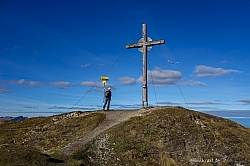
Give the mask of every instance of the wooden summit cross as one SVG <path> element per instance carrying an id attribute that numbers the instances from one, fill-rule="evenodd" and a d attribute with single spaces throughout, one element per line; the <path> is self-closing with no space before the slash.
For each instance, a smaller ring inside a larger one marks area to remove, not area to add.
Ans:
<path id="1" fill-rule="evenodd" d="M 144 108 L 144 102 L 146 102 L 146 106 L 148 106 L 148 96 L 147 79 L 147 52 L 151 50 L 153 45 L 156 45 L 165 44 L 165 40 L 161 40 L 151 41 L 153 40 L 149 37 L 147 37 L 147 26 L 146 24 L 142 24 L 142 38 L 137 42 L 139 43 L 132 44 L 128 44 L 126 45 L 126 49 L 134 48 L 138 48 L 139 51 L 143 53 L 143 78 L 142 95 L 142 105 Z"/>

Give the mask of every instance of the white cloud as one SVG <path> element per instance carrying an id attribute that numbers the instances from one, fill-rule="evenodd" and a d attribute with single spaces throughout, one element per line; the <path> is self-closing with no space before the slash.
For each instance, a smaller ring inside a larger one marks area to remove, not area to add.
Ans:
<path id="1" fill-rule="evenodd" d="M 26 82 L 26 85 L 29 86 L 43 86 L 44 85 L 43 82 L 37 81 L 30 81 Z"/>
<path id="2" fill-rule="evenodd" d="M 68 106 L 52 106 L 46 109 L 48 109 L 55 110 L 53 109 L 60 110 L 94 110 L 101 109 L 97 107 L 99 106 L 92 105 L 94 106 L 91 105 L 89 106 L 76 106 L 72 107 Z"/>
<path id="3" fill-rule="evenodd" d="M 13 84 L 18 85 L 22 85 L 26 82 L 25 81 L 24 79 L 21 79 L 17 81 L 13 80 L 12 79 L 10 83 Z"/>
<path id="4" fill-rule="evenodd" d="M 37 109 L 37 107 L 30 106 L 26 106 L 23 108 L 32 109 Z"/>
<path id="5" fill-rule="evenodd" d="M 82 82 L 78 85 L 83 86 L 92 87 L 103 88 L 104 86 L 105 85 L 100 82 L 97 82 L 85 81 L 86 82 Z M 114 85 L 112 84 L 107 83 L 106 82 L 105 87 L 110 87 L 112 89 L 116 89 Z"/>
<path id="6" fill-rule="evenodd" d="M 135 85 L 136 84 L 136 80 L 134 78 L 128 77 L 120 77 L 120 79 L 119 77 L 117 81 L 122 84 L 127 85 Z"/>
<path id="7" fill-rule="evenodd" d="M 157 104 L 162 104 L 175 105 L 180 103 L 176 103 L 168 101 L 163 101 L 161 102 L 157 102 Z"/>
<path id="8" fill-rule="evenodd" d="M 61 87 L 58 89 L 63 90 L 67 90 L 69 89 L 65 87 Z"/>
<path id="9" fill-rule="evenodd" d="M 195 74 L 196 72 L 196 76 L 199 77 L 213 77 L 220 76 L 231 73 L 240 73 L 241 71 L 229 69 L 225 70 L 227 69 L 218 68 L 214 68 L 209 66 L 202 65 L 198 65 L 200 66 L 196 66 L 194 72 Z"/>
<path id="10" fill-rule="evenodd" d="M 100 82 L 95 82 L 85 81 L 83 82 L 82 82 L 78 85 L 83 86 L 94 87 L 94 86 L 99 88 L 103 88 L 103 84 Z"/>
<path id="11" fill-rule="evenodd" d="M 169 70 L 164 70 L 159 67 L 155 67 L 152 71 L 148 70 L 147 72 L 148 78 L 148 83 L 153 84 L 151 83 L 162 86 L 168 85 L 172 85 L 175 84 L 177 80 L 182 78 L 182 76 L 181 72 L 177 71 Z M 142 76 L 136 80 L 138 81 L 136 82 L 141 82 L 143 81 L 143 77 Z"/>
<path id="12" fill-rule="evenodd" d="M 43 82 L 39 81 L 27 81 L 24 79 L 19 79 L 21 80 L 17 80 L 5 81 L 5 82 L 10 85 L 16 85 L 31 86 L 45 86 L 45 85 Z M 72 84 L 69 82 L 61 81 L 57 81 L 55 82 L 51 82 L 47 84 L 46 85 L 53 86 L 69 86 Z"/>
<path id="13" fill-rule="evenodd" d="M 58 81 L 56 82 L 50 82 L 49 85 L 54 86 L 70 86 L 71 85 L 70 82 Z"/>
<path id="14" fill-rule="evenodd" d="M 227 63 L 227 60 L 224 60 L 219 63 Z"/>
<path id="15" fill-rule="evenodd" d="M 189 80 L 191 81 L 181 82 L 182 85 L 192 86 L 194 85 L 201 86 L 206 86 L 208 85 L 204 83 L 199 81 L 195 81 Z"/>
<path id="16" fill-rule="evenodd" d="M 39 81 L 26 81 L 23 79 L 22 79 L 15 81 L 16 80 L 12 80 L 8 83 L 10 84 L 17 85 L 32 86 L 42 86 L 45 84 L 43 82 Z"/>
<path id="17" fill-rule="evenodd" d="M 10 51 L 18 49 L 22 49 L 22 47 L 20 46 L 15 46 L 11 48 L 7 48 L 4 50 L 9 51 Z"/>
<path id="18" fill-rule="evenodd" d="M 86 68 L 91 65 L 89 64 L 83 64 L 79 66 L 82 68 Z"/>
<path id="19" fill-rule="evenodd" d="M 199 105 L 207 105 L 216 104 L 220 104 L 222 103 L 214 102 L 206 102 L 203 101 L 199 102 L 188 102 L 188 104 Z"/>
<path id="20" fill-rule="evenodd" d="M 10 93 L 11 91 L 7 89 L 1 88 L 0 87 L 0 92 L 3 93 Z"/>
<path id="21" fill-rule="evenodd" d="M 237 102 L 241 102 L 246 104 L 250 104 L 250 99 L 245 99 L 247 100 L 240 100 Z"/>

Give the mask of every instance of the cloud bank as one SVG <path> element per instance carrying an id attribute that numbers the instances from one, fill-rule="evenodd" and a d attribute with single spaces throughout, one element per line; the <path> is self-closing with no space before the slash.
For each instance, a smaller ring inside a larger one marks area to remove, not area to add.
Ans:
<path id="1" fill-rule="evenodd" d="M 92 87 L 103 88 L 104 86 L 105 85 L 100 82 L 93 82 L 89 81 L 85 81 L 83 82 L 82 82 L 78 85 L 83 86 Z M 116 89 L 114 85 L 112 84 L 107 83 L 106 82 L 105 87 L 110 87 L 112 89 Z"/>
<path id="2" fill-rule="evenodd" d="M 11 91 L 7 89 L 4 88 L 0 88 L 0 92 L 3 93 L 11 93 Z"/>
<path id="3" fill-rule="evenodd" d="M 156 66 L 153 70 L 149 70 L 147 71 L 148 79 L 149 80 L 147 80 L 149 84 L 154 84 L 160 86 L 172 85 L 176 84 L 177 80 L 182 78 L 182 76 L 181 72 L 177 71 L 169 70 L 164 70 L 159 67 Z M 137 80 L 137 82 L 142 82 L 143 80 L 143 76 L 140 76 Z"/>
<path id="4" fill-rule="evenodd" d="M 59 81 L 57 82 L 51 82 L 47 85 L 56 86 L 70 86 L 71 85 L 70 82 Z"/>
<path id="5" fill-rule="evenodd" d="M 229 69 L 216 68 L 208 66 L 202 65 L 198 65 L 200 66 L 196 66 L 194 72 L 195 73 L 197 77 L 216 77 L 224 75 L 231 73 L 241 73 L 241 71 Z"/>
<path id="6" fill-rule="evenodd" d="M 158 86 L 163 86 L 172 85 L 176 84 L 178 80 L 182 79 L 182 75 L 181 72 L 177 71 L 169 70 L 164 70 L 159 67 L 156 66 L 153 70 L 148 70 L 147 72 L 148 78 L 147 82 L 150 84 L 154 84 Z M 143 82 L 143 76 L 140 76 L 136 81 L 134 78 L 128 77 L 120 77 L 117 81 L 122 84 L 125 85 L 135 85 L 135 84 Z M 189 80 L 191 81 L 181 81 L 180 84 L 187 86 L 207 86 L 207 84 L 203 83 L 204 82 Z"/>
<path id="7" fill-rule="evenodd" d="M 128 77 L 120 77 L 120 79 L 119 77 L 117 81 L 122 84 L 127 85 L 133 85 L 137 84 L 136 80 L 134 78 Z"/>
<path id="8" fill-rule="evenodd" d="M 185 81 L 181 82 L 182 85 L 191 86 L 195 85 L 200 86 L 206 86 L 208 85 L 204 83 L 199 81 L 195 81 L 189 80 L 191 81 Z"/>
<path id="9" fill-rule="evenodd" d="M 25 79 L 21 79 L 19 80 L 3 81 L 1 81 L 8 85 L 13 85 L 28 86 L 47 86 L 45 85 L 52 86 L 71 86 L 71 83 L 70 82 L 62 81 L 51 82 L 46 84 L 41 81 L 26 81 Z"/>
<path id="10" fill-rule="evenodd" d="M 15 81 L 17 80 L 12 80 L 7 84 L 14 85 L 18 85 L 33 86 L 42 86 L 45 84 L 43 82 L 39 81 L 26 81 L 25 79 L 21 79 L 19 80 Z"/>
<path id="11" fill-rule="evenodd" d="M 241 102 L 245 104 L 250 104 L 250 99 L 245 99 L 247 100 L 240 100 L 237 102 Z"/>

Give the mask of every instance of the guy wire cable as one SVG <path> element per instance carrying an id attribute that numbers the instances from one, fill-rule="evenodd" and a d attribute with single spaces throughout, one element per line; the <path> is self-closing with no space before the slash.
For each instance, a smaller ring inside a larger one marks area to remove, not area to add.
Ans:
<path id="1" fill-rule="evenodd" d="M 188 108 L 189 108 L 188 104 L 181 89 L 179 85 L 178 81 L 175 77 L 174 72 L 171 70 L 170 70 L 172 73 L 174 77 L 174 80 L 175 78 L 179 89 L 186 104 Z M 167 56 L 167 54 L 164 49 L 163 50 L 164 45 L 160 45 L 165 56 L 166 58 Z M 165 45 L 165 47 L 166 47 L 166 46 Z M 170 66 L 170 63 L 169 64 Z"/>
<path id="2" fill-rule="evenodd" d="M 179 89 L 185 102 L 187 106 L 187 108 L 189 108 L 188 104 L 181 89 L 179 85 L 178 80 L 175 78 L 174 72 L 171 70 L 170 70 L 172 73 L 174 77 L 174 79 L 176 79 L 176 83 L 177 83 Z M 169 65 L 170 65 L 170 64 L 169 63 Z"/>
<path id="3" fill-rule="evenodd" d="M 188 109 L 189 107 L 189 106 L 187 102 L 181 89 L 179 85 L 179 83 L 177 79 L 175 77 L 173 70 L 170 70 L 173 75 L 175 80 L 176 80 L 177 85 L 180 91 L 185 102 L 187 106 Z M 163 46 L 161 46 L 162 49 L 165 56 L 166 57 L 167 57 L 166 53 L 163 48 Z M 168 63 L 169 65 L 171 64 L 169 63 Z"/>
<path id="4" fill-rule="evenodd" d="M 158 102 L 156 93 L 153 79 L 153 75 L 152 74 L 150 64 L 148 59 L 149 69 L 152 81 L 154 92 L 156 100 L 156 103 L 158 107 Z"/>
<path id="5" fill-rule="evenodd" d="M 67 112 L 68 112 L 76 106 L 89 92 L 101 81 L 101 77 L 86 93 L 70 108 L 69 108 Z M 123 56 L 125 49 L 121 55 L 120 53 L 120 55 L 116 60 L 111 66 L 103 75 L 106 75 L 113 67 L 118 61 L 122 56 L 122 54 Z"/>

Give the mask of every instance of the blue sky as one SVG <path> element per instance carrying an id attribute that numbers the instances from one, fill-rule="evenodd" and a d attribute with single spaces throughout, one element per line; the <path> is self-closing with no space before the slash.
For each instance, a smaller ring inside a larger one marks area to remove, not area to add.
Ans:
<path id="1" fill-rule="evenodd" d="M 103 85 L 100 80 L 100 76 L 105 75 L 109 76 L 108 86 L 112 87 L 113 97 L 111 103 L 111 108 L 120 109 L 139 108 L 142 103 L 142 85 L 140 77 L 142 76 L 142 54 L 136 49 L 125 49 L 126 44 L 136 43 L 142 36 L 142 24 L 147 23 L 148 36 L 155 40 L 165 39 L 166 43 L 162 45 L 154 46 L 148 54 L 148 75 L 149 105 L 159 105 L 182 106 L 190 109 L 223 115 L 232 117 L 250 117 L 250 89 L 249 84 L 250 73 L 249 69 L 250 57 L 250 1 L 238 0 L 188 0 L 166 0 L 152 1 L 148 0 L 138 1 L 94 0 L 90 1 L 82 0 L 59 1 L 39 0 L 35 1 L 29 0 L 18 1 L 10 0 L 2 0 L 0 4 L 0 18 L 1 22 L 0 33 L 0 116 L 14 116 L 23 115 L 31 117 L 41 115 L 46 116 L 76 110 L 93 110 L 102 108 L 103 94 Z M 168 60 L 179 64 L 169 64 Z"/>

